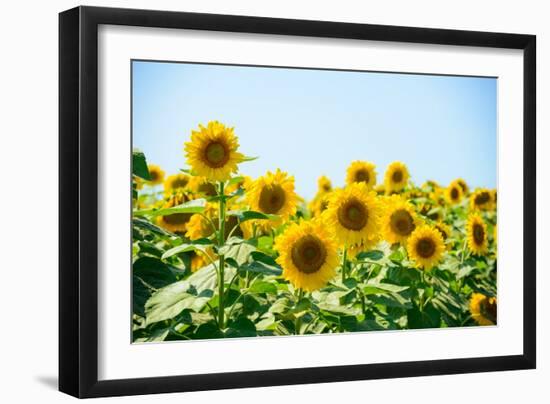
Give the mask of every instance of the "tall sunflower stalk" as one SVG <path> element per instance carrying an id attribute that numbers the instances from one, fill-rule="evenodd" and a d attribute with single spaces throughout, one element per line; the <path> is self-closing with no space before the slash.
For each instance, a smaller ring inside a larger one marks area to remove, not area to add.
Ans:
<path id="1" fill-rule="evenodd" d="M 224 329 L 225 325 L 224 299 L 225 291 L 224 279 L 225 265 L 225 257 L 223 253 L 223 248 L 225 244 L 225 220 L 226 216 L 225 181 L 229 180 L 232 174 L 238 172 L 238 164 L 245 161 L 245 156 L 237 151 L 239 145 L 233 129 L 217 121 L 210 121 L 207 126 L 199 125 L 199 129 L 192 131 L 190 141 L 185 143 L 185 152 L 188 163 L 196 175 L 218 184 L 217 191 L 219 202 L 219 217 L 217 237 L 218 257 L 218 293 L 219 297 L 218 314 L 219 329 Z"/>
<path id="2" fill-rule="evenodd" d="M 220 198 L 219 204 L 218 249 L 219 253 L 218 272 L 218 284 L 219 304 L 218 321 L 220 329 L 224 328 L 224 281 L 225 259 L 222 248 L 225 243 L 225 221 L 226 207 L 224 193 L 224 182 L 220 180 L 218 187 L 219 198 Z"/>

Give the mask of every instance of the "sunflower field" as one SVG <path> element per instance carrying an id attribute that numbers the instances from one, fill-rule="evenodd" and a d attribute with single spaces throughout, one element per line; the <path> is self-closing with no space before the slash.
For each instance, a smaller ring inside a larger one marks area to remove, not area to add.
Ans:
<path id="1" fill-rule="evenodd" d="M 241 166 L 254 159 L 241 153 L 234 129 L 212 120 L 206 126 L 200 125 L 184 143 L 185 168 L 168 176 L 160 167 L 148 162 L 144 153 L 138 150 L 133 151 L 133 212 L 132 279 L 133 301 L 132 329 L 134 342 L 149 342 L 240 337 L 272 336 L 492 325 L 497 323 L 497 238 L 496 189 L 471 189 L 460 177 L 444 187 L 431 180 L 416 186 L 406 164 L 397 161 L 390 164 L 380 180 L 375 165 L 367 161 L 353 161 L 348 163 L 345 183 L 336 188 L 326 176 L 319 176 L 317 194 L 308 202 L 296 193 L 294 176 L 277 167 L 256 179 L 241 175 Z"/>

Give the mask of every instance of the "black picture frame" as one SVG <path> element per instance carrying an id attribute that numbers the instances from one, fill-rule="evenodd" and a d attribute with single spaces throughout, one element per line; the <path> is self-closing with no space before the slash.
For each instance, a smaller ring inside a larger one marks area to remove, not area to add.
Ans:
<path id="1" fill-rule="evenodd" d="M 301 20 L 143 10 L 86 7 L 78 7 L 59 14 L 59 294 L 59 390 L 76 397 L 96 397 L 314 383 L 524 369 L 533 369 L 536 365 L 536 98 L 536 36 L 526 35 Z M 306 368 L 98 381 L 98 137 L 98 28 L 99 24 L 168 28 L 382 41 L 519 49 L 523 51 L 524 68 L 523 179 L 524 256 L 523 261 L 523 351 L 521 355 Z"/>

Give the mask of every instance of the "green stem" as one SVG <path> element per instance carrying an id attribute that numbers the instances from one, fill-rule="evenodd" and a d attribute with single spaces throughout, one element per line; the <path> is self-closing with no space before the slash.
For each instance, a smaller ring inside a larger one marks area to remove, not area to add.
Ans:
<path id="1" fill-rule="evenodd" d="M 344 247 L 343 253 L 342 266 L 342 283 L 344 283 L 346 279 L 346 275 L 347 259 L 347 247 Z"/>
<path id="2" fill-rule="evenodd" d="M 218 267 L 219 277 L 219 292 L 218 290 L 219 298 L 219 305 L 218 322 L 220 329 L 224 329 L 224 273 L 225 259 L 224 254 L 219 254 L 219 263 Z M 218 241 L 218 246 L 220 250 L 225 242 L 224 236 L 225 234 L 225 209 L 224 188 L 224 182 L 220 180 L 219 185 L 219 194 L 220 198 L 219 209 L 219 218 Z"/>
<path id="3" fill-rule="evenodd" d="M 298 335 L 302 324 L 301 316 L 295 318 L 295 334 Z M 299 290 L 298 288 L 297 304 L 302 300 L 303 296 L 303 289 L 300 288 Z"/>

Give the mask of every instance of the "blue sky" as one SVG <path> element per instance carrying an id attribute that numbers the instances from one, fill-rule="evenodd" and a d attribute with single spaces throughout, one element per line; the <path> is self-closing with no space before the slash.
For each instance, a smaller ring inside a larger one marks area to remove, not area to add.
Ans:
<path id="1" fill-rule="evenodd" d="M 377 164 L 378 182 L 382 181 L 386 166 L 396 159 L 405 162 L 415 183 L 420 184 L 427 179 L 436 180 L 443 185 L 458 177 L 464 178 L 470 186 L 496 187 L 496 103 L 497 79 L 485 78 L 275 68 L 133 61 L 133 146 L 145 152 L 148 162 L 158 164 L 169 174 L 186 167 L 183 146 L 199 123 L 217 120 L 234 127 L 240 142 L 240 151 L 249 156 L 259 156 L 258 160 L 241 164 L 241 172 L 254 177 L 262 175 L 268 170 L 283 169 L 295 176 L 297 193 L 308 199 L 315 195 L 317 177 L 323 174 L 329 176 L 335 186 L 343 185 L 347 166 L 354 160 L 366 160 Z"/>

